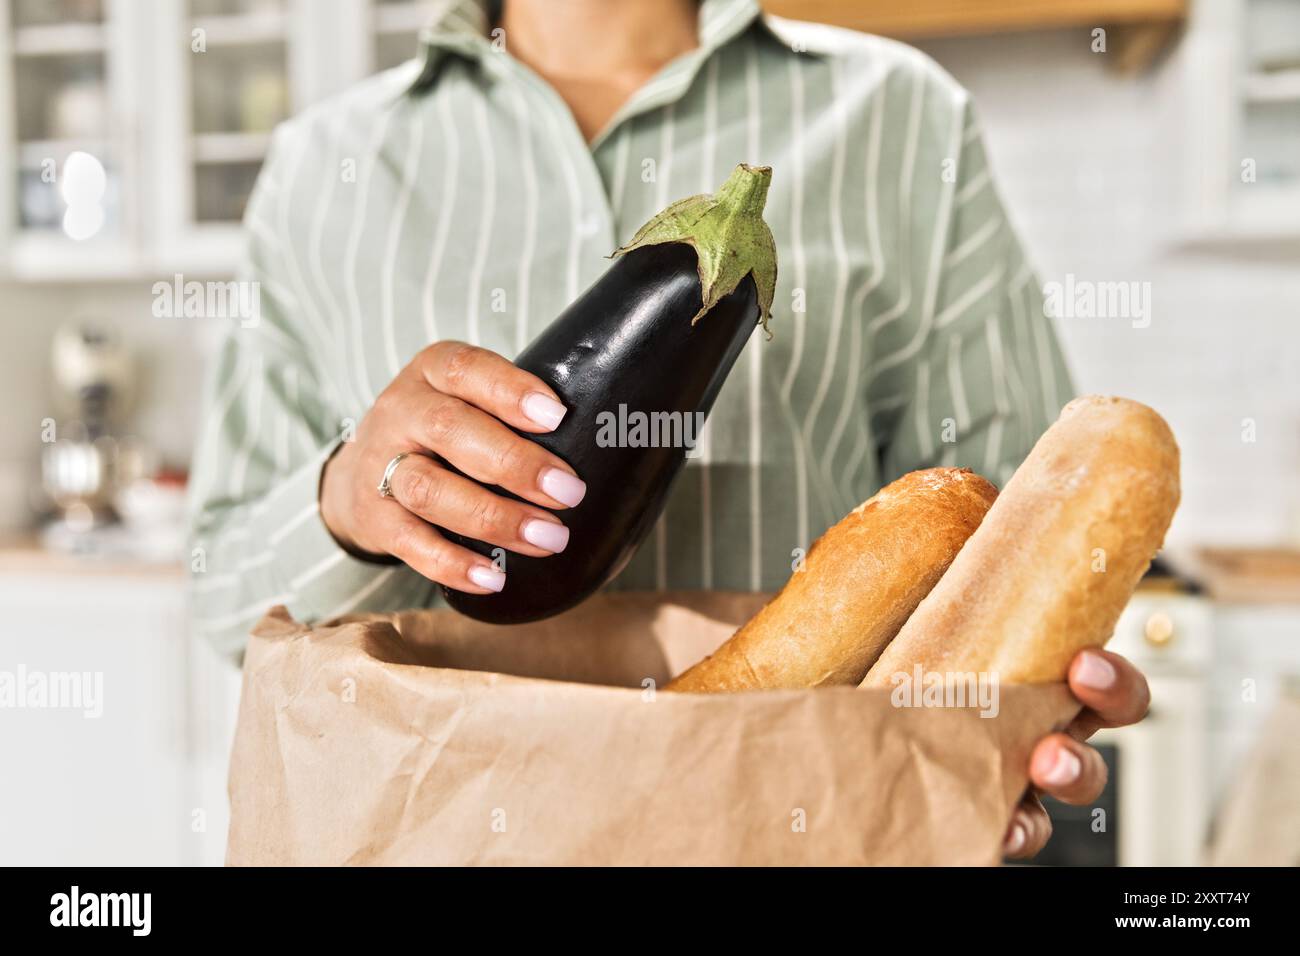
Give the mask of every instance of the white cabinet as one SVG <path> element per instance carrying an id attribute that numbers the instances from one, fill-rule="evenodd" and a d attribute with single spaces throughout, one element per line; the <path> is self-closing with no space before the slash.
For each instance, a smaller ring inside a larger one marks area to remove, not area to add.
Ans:
<path id="1" fill-rule="evenodd" d="M 1260 730 L 1285 695 L 1300 696 L 1300 605 L 1274 604 L 1217 603 L 1215 617 L 1217 656 L 1208 698 L 1213 725 L 1211 744 L 1214 771 L 1209 788 L 1217 806 L 1235 783 L 1241 767 L 1253 749 Z"/>
<path id="2" fill-rule="evenodd" d="M 224 783 L 238 695 L 238 671 L 189 638 L 184 579 L 177 573 L 25 573 L 9 571 L 0 576 L 0 607 L 4 608 L 4 628 L 0 635 L 0 680 L 23 681 L 24 691 L 0 708 L 0 746 L 6 783 L 0 790 L 0 864 L 57 865 L 181 865 L 222 862 L 228 815 Z M 48 689 L 43 701 L 37 696 L 40 685 Z"/>
<path id="3" fill-rule="evenodd" d="M 226 275 L 237 265 L 242 244 L 238 224 L 277 122 L 372 73 L 416 55 L 418 30 L 431 12 L 429 2 L 370 0 L 4 0 L 0 29 L 0 154 L 16 156 L 14 167 L 0 166 L 0 242 L 5 272 L 20 280 L 134 278 L 182 273 Z M 68 156 L 86 153 L 102 164 L 105 182 L 96 204 L 68 202 Z"/>
<path id="4" fill-rule="evenodd" d="M 1140 591 L 1122 614 L 1109 648 L 1130 658 L 1147 675 L 1152 695 L 1150 715 L 1137 725 L 1099 732 L 1095 742 L 1116 744 L 1118 755 L 1120 860 L 1126 865 L 1194 865 L 1202 862 L 1202 849 L 1214 819 L 1257 740 L 1259 731 L 1285 693 L 1300 694 L 1300 605 L 1219 602 L 1181 594 Z"/>
<path id="5" fill-rule="evenodd" d="M 226 839 L 229 822 L 229 802 L 227 788 L 230 756 L 236 727 L 242 679 L 241 671 L 229 659 L 219 656 L 206 641 L 197 636 L 187 636 L 188 662 L 188 770 L 187 809 L 192 830 L 202 822 L 203 829 L 195 833 L 191 863 L 216 866 L 224 864 Z"/>
<path id="6" fill-rule="evenodd" d="M 1145 673 L 1151 689 L 1151 707 L 1147 717 L 1136 725 L 1098 732 L 1093 743 L 1114 745 L 1118 766 L 1111 768 L 1115 787 L 1119 863 L 1126 866 L 1185 866 L 1198 864 L 1212 811 L 1207 791 L 1209 768 L 1207 689 L 1213 664 L 1214 646 L 1213 609 L 1207 600 L 1178 593 L 1140 590 L 1122 614 L 1108 648 L 1128 658 Z"/>
<path id="7" fill-rule="evenodd" d="M 5 246 L 14 270 L 39 277 L 66 269 L 89 274 L 110 274 L 133 269 L 138 227 L 138 190 L 143 174 L 136 135 L 140 90 L 135 78 L 137 65 L 144 61 L 143 36 L 130 30 L 128 18 L 116 14 L 131 4 L 106 0 L 65 0 L 49 3 L 32 0 L 8 0 L 0 28 L 0 96 L 6 101 L 0 111 L 1 151 L 15 160 L 0 179 L 0 201 L 4 202 Z M 77 204 L 75 210 L 65 197 L 63 176 L 69 156 L 80 151 L 95 157 L 104 171 L 95 199 Z M 86 236 L 75 242 L 64 230 Z"/>
<path id="8" fill-rule="evenodd" d="M 1184 183 L 1186 197 L 1182 240 L 1211 245 L 1222 242 L 1300 240 L 1300 4 L 1294 0 L 1196 0 L 1183 49 L 1188 152 Z"/>
<path id="9" fill-rule="evenodd" d="M 149 154 L 156 158 L 156 193 L 162 200 L 149 209 L 151 232 L 159 239 L 167 271 L 201 271 L 205 262 L 236 262 L 240 247 L 237 226 L 266 152 L 275 125 L 308 103 L 302 78 L 304 54 L 294 29 L 293 6 L 285 0 L 174 0 L 161 6 L 151 26 L 159 53 L 158 70 L 170 78 L 150 99 L 156 113 L 146 130 Z"/>

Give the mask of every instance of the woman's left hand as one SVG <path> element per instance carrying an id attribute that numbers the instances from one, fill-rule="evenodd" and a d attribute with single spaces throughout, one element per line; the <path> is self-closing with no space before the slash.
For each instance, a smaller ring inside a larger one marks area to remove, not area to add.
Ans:
<path id="1" fill-rule="evenodd" d="M 1046 845 L 1052 830 L 1050 821 L 1038 797 L 1039 790 L 1072 805 L 1088 805 L 1101 794 L 1107 779 L 1107 768 L 1098 751 L 1082 743 L 1099 729 L 1135 724 L 1145 716 L 1150 702 L 1150 691 L 1144 675 L 1122 656 L 1095 648 L 1081 651 L 1072 661 L 1067 678 L 1072 693 L 1086 707 L 1065 731 L 1040 739 L 1030 758 L 1031 787 L 1015 811 L 1003 842 L 1004 855 L 1011 860 L 1033 857 Z"/>

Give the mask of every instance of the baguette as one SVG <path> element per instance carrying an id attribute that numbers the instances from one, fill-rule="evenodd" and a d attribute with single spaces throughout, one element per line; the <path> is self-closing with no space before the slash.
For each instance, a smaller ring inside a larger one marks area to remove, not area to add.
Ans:
<path id="1" fill-rule="evenodd" d="M 1019 467 L 967 545 L 871 669 L 862 687 L 890 687 L 899 673 L 911 676 L 918 664 L 924 674 L 995 674 L 1002 683 L 1045 683 L 1065 680 L 1071 659 L 1083 648 L 1103 645 L 1112 634 L 1120 614 L 1163 541 L 1179 500 L 1179 451 L 1168 425 L 1153 409 L 1126 399 L 1091 396 L 1072 400 Z"/>
<path id="2" fill-rule="evenodd" d="M 810 549 L 803 566 L 765 607 L 709 657 L 693 666 L 667 685 L 669 691 L 716 692 L 858 684 L 882 650 L 937 581 L 989 509 L 998 492 L 989 482 L 966 469 L 935 468 L 907 474 L 884 488 L 827 531 Z"/>

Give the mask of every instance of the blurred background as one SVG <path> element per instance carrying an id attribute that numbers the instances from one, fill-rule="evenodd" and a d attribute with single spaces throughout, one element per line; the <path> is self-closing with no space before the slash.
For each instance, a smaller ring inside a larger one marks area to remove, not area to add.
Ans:
<path id="1" fill-rule="evenodd" d="M 0 863 L 221 863 L 225 838 L 225 775 L 239 673 L 187 633 L 183 493 L 205 368 L 222 323 L 153 316 L 155 282 L 231 277 L 241 250 L 238 222 L 275 124 L 310 103 L 411 57 L 431 4 L 409 0 L 2 0 L 0 7 L 0 493 L 0 670 L 102 672 L 109 694 L 98 720 L 76 712 L 0 709 L 0 744 L 10 779 L 0 800 Z M 1064 316 L 1057 323 L 1080 390 L 1125 395 L 1153 405 L 1169 420 L 1182 445 L 1184 498 L 1161 563 L 1125 614 L 1113 647 L 1139 661 L 1153 681 L 1154 709 L 1143 725 L 1101 735 L 1113 779 L 1096 808 L 1054 808 L 1058 829 L 1042 863 L 1102 864 L 1300 863 L 1300 761 L 1293 738 L 1300 702 L 1300 0 L 772 0 L 771 12 L 894 36 L 921 47 L 973 91 L 999 186 L 1043 282 L 1149 282 L 1151 325 Z"/>

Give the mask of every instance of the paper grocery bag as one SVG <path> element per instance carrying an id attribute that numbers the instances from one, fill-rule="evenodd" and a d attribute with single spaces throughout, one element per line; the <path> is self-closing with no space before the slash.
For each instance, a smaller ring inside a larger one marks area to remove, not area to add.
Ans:
<path id="1" fill-rule="evenodd" d="M 894 707 L 889 691 L 848 688 L 713 695 L 678 694 L 655 689 L 717 646 L 766 601 L 764 595 L 691 592 L 665 595 L 608 593 L 551 620 L 509 628 L 485 625 L 444 610 L 346 618 L 309 629 L 276 608 L 255 629 L 246 655 L 240 713 L 231 766 L 229 864 L 828 864 L 995 864 L 1009 815 L 1025 787 L 1028 755 L 1037 738 L 1065 724 L 1078 709 L 1063 685 L 1001 688 L 998 717 L 986 719 L 973 709 Z"/>

